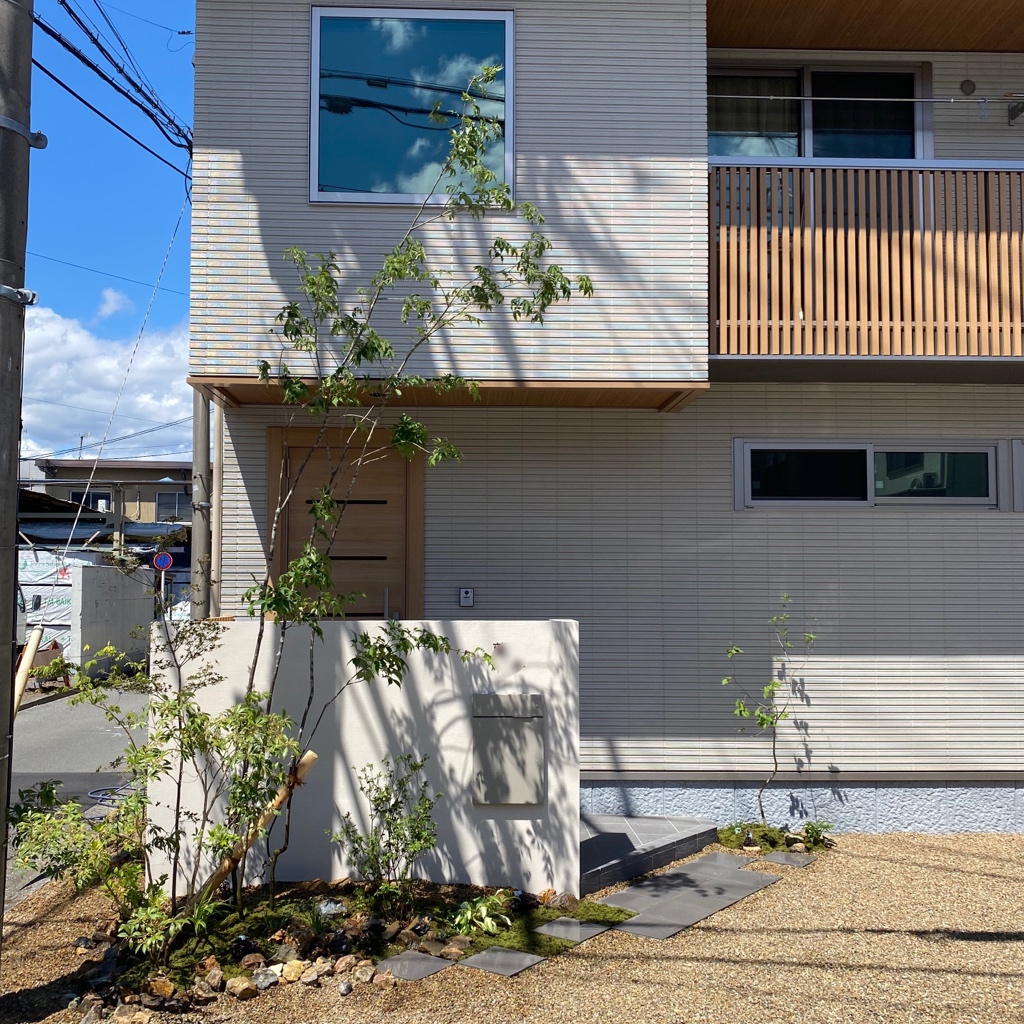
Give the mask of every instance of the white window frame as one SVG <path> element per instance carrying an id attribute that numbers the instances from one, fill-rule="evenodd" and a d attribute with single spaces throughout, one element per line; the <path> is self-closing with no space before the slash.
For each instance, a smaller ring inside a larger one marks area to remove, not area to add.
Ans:
<path id="1" fill-rule="evenodd" d="M 514 196 L 515 189 L 514 174 L 514 12 L 506 10 L 464 10 L 401 8 L 311 7 L 309 109 L 309 203 L 393 205 L 442 205 L 449 197 L 446 193 L 429 195 L 405 193 L 353 193 L 325 192 L 319 190 L 319 159 L 320 23 L 323 18 L 406 18 L 422 20 L 474 20 L 503 21 L 505 25 L 505 60 L 503 65 L 505 82 L 504 148 L 505 180 Z"/>
<path id="2" fill-rule="evenodd" d="M 970 507 L 981 509 L 1007 508 L 1002 496 L 1009 493 L 1006 477 L 1009 460 L 1009 443 L 1005 441 L 965 441 L 925 439 L 881 439 L 873 441 L 823 440 L 809 441 L 797 438 L 736 438 L 733 443 L 734 453 L 734 509 L 844 508 L 853 509 L 895 507 L 905 510 L 909 507 L 937 508 Z M 866 457 L 866 500 L 756 499 L 752 497 L 750 452 L 755 449 L 794 450 L 864 450 Z M 875 452 L 984 452 L 988 454 L 989 493 L 985 498 L 878 496 L 875 491 L 874 458 Z"/>
<path id="3" fill-rule="evenodd" d="M 813 95 L 811 91 L 812 75 L 816 72 L 883 73 L 914 74 L 914 99 L 930 99 L 932 91 L 931 64 L 915 62 L 900 63 L 888 62 L 852 62 L 848 61 L 803 63 L 798 60 L 781 60 L 767 64 L 763 59 L 755 63 L 728 61 L 717 63 L 712 58 L 708 71 L 709 77 L 716 74 L 796 74 L 801 86 L 801 95 L 793 98 L 800 104 L 800 157 L 784 159 L 788 166 L 845 166 L 863 163 L 878 164 L 879 160 L 857 161 L 839 161 L 835 158 L 813 158 Z M 914 102 L 915 154 L 913 160 L 884 160 L 885 166 L 903 166 L 934 158 L 932 104 Z M 744 164 L 780 163 L 783 157 L 767 161 L 763 158 L 743 159 Z M 711 157 L 711 163 L 737 163 L 735 158 Z"/>

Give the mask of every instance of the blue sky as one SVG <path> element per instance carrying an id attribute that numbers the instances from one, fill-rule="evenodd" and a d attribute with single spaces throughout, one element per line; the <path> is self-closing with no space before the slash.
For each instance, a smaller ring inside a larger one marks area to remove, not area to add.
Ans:
<path id="1" fill-rule="evenodd" d="M 32 87 L 32 128 L 48 135 L 48 148 L 32 152 L 26 285 L 39 293 L 40 305 L 29 312 L 27 323 L 23 455 L 77 446 L 81 432 L 91 433 L 85 444 L 101 439 L 185 198 L 185 179 L 128 140 L 36 69 Z M 138 353 L 134 359 L 111 438 L 181 418 L 191 413 L 191 397 L 185 382 L 187 352 L 189 211 L 186 207 Z M 102 6 L 157 94 L 186 124 L 191 125 L 193 36 L 177 34 L 194 30 L 194 0 L 164 0 L 160 5 L 122 0 Z M 140 111 L 37 28 L 33 45 L 36 60 L 133 135 L 184 171 L 188 154 L 172 146 Z M 189 449 L 191 426 L 186 422 L 108 447 L 103 456 L 130 457 Z M 56 0 L 36 0 L 36 13 L 98 63 L 104 59 Z M 116 39 L 95 0 L 67 0 L 115 46 Z"/>

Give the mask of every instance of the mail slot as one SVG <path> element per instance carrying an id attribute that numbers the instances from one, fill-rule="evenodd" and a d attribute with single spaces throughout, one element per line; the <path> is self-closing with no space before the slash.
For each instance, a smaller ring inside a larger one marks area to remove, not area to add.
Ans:
<path id="1" fill-rule="evenodd" d="M 546 755 L 544 699 L 542 694 L 530 693 L 505 694 L 485 693 L 472 695 L 472 727 L 474 750 L 474 803 L 481 805 L 540 805 L 546 800 Z"/>

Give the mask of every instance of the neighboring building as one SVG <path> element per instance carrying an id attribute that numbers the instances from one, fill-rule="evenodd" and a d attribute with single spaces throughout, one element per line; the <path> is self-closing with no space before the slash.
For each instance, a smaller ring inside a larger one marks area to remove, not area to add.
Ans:
<path id="1" fill-rule="evenodd" d="M 153 523 L 162 522 L 190 524 L 192 516 L 192 461 L 179 461 L 102 459 L 97 462 L 93 473 L 94 460 L 44 458 L 36 460 L 36 466 L 44 473 L 46 493 L 91 510 L 122 517 L 127 522 Z"/>
<path id="2" fill-rule="evenodd" d="M 1024 666 L 1024 416 L 1024 20 L 1011 0 L 843 3 L 832 0 L 651 0 L 642 4 L 529 0 L 486 9 L 479 2 L 312 8 L 299 0 L 198 0 L 190 382 L 221 406 L 215 520 L 220 611 L 234 613 L 263 560 L 282 453 L 301 458 L 310 440 L 255 376 L 257 360 L 282 358 L 270 328 L 296 281 L 281 255 L 288 245 L 338 254 L 348 281 L 363 286 L 409 221 L 417 174 L 437 158 L 425 133 L 398 123 L 476 62 L 502 63 L 507 144 L 502 165 L 518 196 L 538 203 L 564 269 L 593 276 L 596 297 L 555 311 L 540 328 L 495 317 L 425 353 L 415 368 L 430 376 L 451 369 L 480 381 L 481 403 L 444 408 L 442 397 L 415 394 L 418 417 L 462 447 L 464 462 L 425 471 L 415 463 L 360 484 L 402 498 L 350 525 L 338 558 L 374 558 L 360 615 L 397 611 L 405 618 L 579 619 L 583 807 L 596 811 L 709 814 L 723 821 L 747 815 L 766 762 L 765 742 L 739 734 L 723 676 L 735 671 L 756 692 L 773 670 L 766 624 L 784 590 L 794 596 L 794 625 L 813 615 L 819 640 L 782 740 L 783 767 L 773 814 L 830 819 L 848 828 L 1024 828 L 1024 732 L 1019 728 Z M 435 224 L 425 241 L 456 264 L 472 265 L 480 238 L 508 228 L 500 216 L 484 224 Z M 309 520 L 301 499 L 283 527 L 284 549 L 294 552 Z M 474 588 L 475 607 L 459 612 L 459 589 Z"/>

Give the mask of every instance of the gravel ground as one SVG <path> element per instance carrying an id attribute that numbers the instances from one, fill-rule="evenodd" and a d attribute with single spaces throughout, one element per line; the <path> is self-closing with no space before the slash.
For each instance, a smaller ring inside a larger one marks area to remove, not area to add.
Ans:
<path id="1" fill-rule="evenodd" d="M 227 996 L 201 1013 L 159 1019 L 186 1024 L 339 1024 L 343 1022 L 403 1024 L 540 1024 L 544 1022 L 659 1024 L 755 1022 L 867 1022 L 941 1024 L 1024 1020 L 1024 861 L 1017 852 L 1018 836 L 984 834 L 951 836 L 844 836 L 838 848 L 805 870 L 771 866 L 783 880 L 668 941 L 645 940 L 622 933 L 606 933 L 511 980 L 456 967 L 425 981 L 382 991 L 369 985 L 342 999 L 328 978 L 320 991 L 290 985 L 252 1002 L 236 1005 Z M 59 886 L 47 886 L 7 916 L 0 984 L 0 1024 L 76 1021 L 74 1011 L 53 1012 L 77 959 L 68 943 L 105 915 L 95 893 L 72 901 Z"/>

